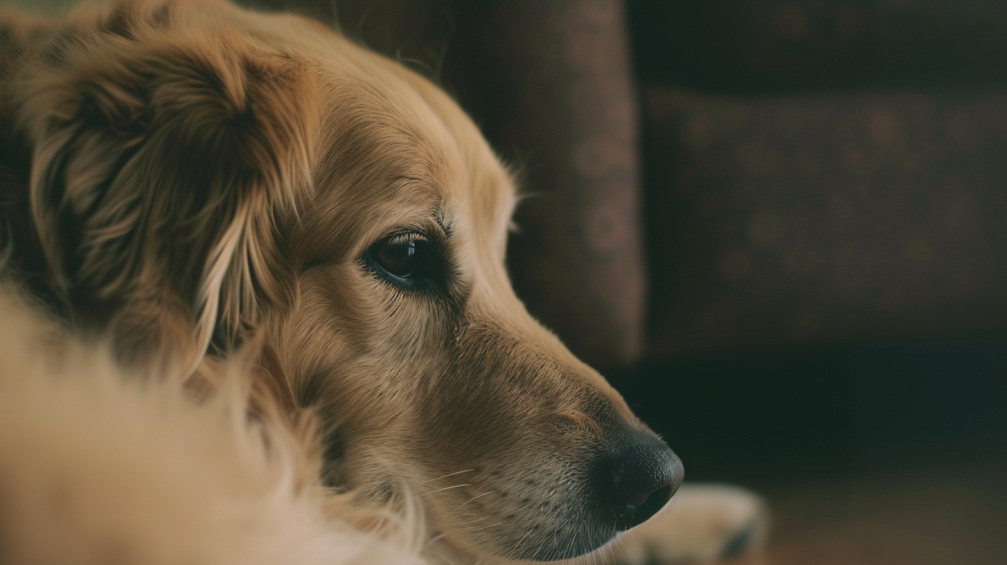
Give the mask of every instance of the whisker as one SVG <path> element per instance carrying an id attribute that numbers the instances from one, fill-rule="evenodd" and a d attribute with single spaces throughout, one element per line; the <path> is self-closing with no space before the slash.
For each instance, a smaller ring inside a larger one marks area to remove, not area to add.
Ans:
<path id="1" fill-rule="evenodd" d="M 529 528 L 525 533 L 512 547 L 510 554 L 516 554 L 521 547 L 521 545 L 531 532 Z"/>
<path id="2" fill-rule="evenodd" d="M 456 485 L 445 487 L 431 491 L 424 494 L 427 495 L 433 494 L 439 492 L 462 487 L 473 486 L 470 484 L 460 484 Z"/>
<path id="3" fill-rule="evenodd" d="M 477 499 L 487 495 L 494 494 L 497 492 L 495 491 L 489 491 L 476 496 L 470 499 L 461 505 L 459 508 L 463 507 L 469 503 L 472 502 Z"/>
<path id="4" fill-rule="evenodd" d="M 426 481 L 427 482 L 434 482 L 439 481 L 452 476 L 464 473 L 475 471 L 475 469 L 468 469 L 466 470 L 458 471 L 451 473 Z"/>

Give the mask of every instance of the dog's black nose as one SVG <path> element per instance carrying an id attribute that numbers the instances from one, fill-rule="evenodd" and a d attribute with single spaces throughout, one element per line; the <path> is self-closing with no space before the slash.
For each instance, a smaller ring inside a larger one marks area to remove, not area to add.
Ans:
<path id="1" fill-rule="evenodd" d="M 680 460 L 666 444 L 652 435 L 632 429 L 620 438 L 615 456 L 608 462 L 610 479 L 619 502 L 624 506 L 622 514 L 625 518 L 620 521 L 620 526 L 627 529 L 645 521 L 662 508 L 680 486 L 684 476 L 684 469 Z"/>

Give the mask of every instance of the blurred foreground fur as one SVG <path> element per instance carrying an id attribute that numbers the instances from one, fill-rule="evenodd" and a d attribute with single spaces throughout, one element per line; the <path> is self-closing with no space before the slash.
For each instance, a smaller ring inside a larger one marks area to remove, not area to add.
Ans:
<path id="1" fill-rule="evenodd" d="M 303 450 L 307 437 L 296 437 L 278 410 L 261 405 L 256 417 L 250 419 L 251 386 L 250 367 L 237 360 L 208 371 L 217 385 L 199 401 L 179 385 L 180 370 L 156 374 L 130 374 L 118 369 L 106 352 L 89 349 L 67 337 L 60 328 L 32 313 L 8 291 L 0 296 L 0 474 L 0 562 L 8 564 L 92 564 L 107 563 L 156 564 L 200 563 L 369 565 L 419 563 L 423 540 L 422 517 L 409 503 L 396 511 L 362 510 L 349 496 L 332 493 L 318 482 L 319 463 Z"/>

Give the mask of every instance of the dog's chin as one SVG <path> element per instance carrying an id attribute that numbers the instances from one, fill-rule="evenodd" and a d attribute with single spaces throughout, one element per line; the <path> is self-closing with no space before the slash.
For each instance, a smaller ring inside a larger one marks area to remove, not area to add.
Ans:
<path id="1" fill-rule="evenodd" d="M 573 528 L 569 531 L 548 539 L 540 540 L 538 544 L 514 551 L 501 557 L 512 560 L 550 562 L 571 559 L 587 555 L 599 549 L 614 540 L 619 531 L 612 527 L 591 529 Z"/>
<path id="2" fill-rule="evenodd" d="M 554 525 L 548 529 L 543 526 L 536 528 L 534 522 L 530 522 L 530 529 L 520 533 L 516 541 L 501 544 L 499 557 L 510 560 L 550 562 L 572 559 L 585 556 L 601 549 L 615 540 L 618 535 L 632 527 L 634 510 L 630 509 L 623 515 L 610 515 L 607 520 L 595 520 L 587 521 L 582 518 L 571 518 L 564 521 L 562 525 Z"/>
<path id="3" fill-rule="evenodd" d="M 504 560 L 549 562 L 567 560 L 585 556 L 600 550 L 612 542 L 623 532 L 637 525 L 650 516 L 660 511 L 665 504 L 665 498 L 657 497 L 660 502 L 648 501 L 638 507 L 626 506 L 618 512 L 597 504 L 584 505 L 562 513 L 544 512 L 516 518 L 508 529 L 490 533 L 480 540 L 483 551 L 479 553 Z M 512 524 L 521 524 L 520 528 L 514 528 Z M 655 504 L 658 508 L 649 508 Z"/>
<path id="4" fill-rule="evenodd" d="M 492 563 L 529 562 L 550 562 L 570 560 L 587 556 L 601 549 L 612 542 L 620 532 L 611 528 L 606 531 L 595 529 L 572 528 L 567 531 L 558 531 L 554 537 L 534 540 L 521 534 L 508 546 L 505 539 L 493 547 L 480 547 L 467 550 L 459 548 L 447 540 L 447 545 L 452 547 L 456 555 L 463 557 L 462 561 L 468 561 Z"/>
<path id="5" fill-rule="evenodd" d="M 516 561 L 545 562 L 564 561 L 587 556 L 597 551 L 614 541 L 620 532 L 617 528 L 582 528 L 571 525 L 571 528 L 554 528 L 548 532 L 547 536 L 537 539 L 520 534 L 514 538 L 506 537 L 493 547 L 482 547 L 472 551 L 459 550 L 459 554 L 467 554 L 473 561 L 488 562 L 509 562 Z"/>

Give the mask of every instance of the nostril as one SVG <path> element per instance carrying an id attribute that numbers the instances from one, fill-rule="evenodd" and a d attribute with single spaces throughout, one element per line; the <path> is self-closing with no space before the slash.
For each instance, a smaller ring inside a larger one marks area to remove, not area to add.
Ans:
<path id="1" fill-rule="evenodd" d="M 677 484 L 672 487 L 675 482 L 675 476 L 679 474 L 674 468 L 678 458 L 668 449 L 666 452 L 656 454 L 648 460 L 641 461 L 621 462 L 612 470 L 612 479 L 620 499 L 630 506 L 638 506 L 643 504 L 651 495 L 660 490 L 669 490 L 668 497 L 677 489 Z"/>
<path id="2" fill-rule="evenodd" d="M 612 477 L 617 493 L 622 501 L 631 506 L 637 506 L 643 504 L 653 491 L 657 490 L 653 485 L 654 481 L 649 477 L 644 474 L 639 473 L 632 469 L 627 473 L 626 464 L 620 464 L 612 471 Z"/>
<path id="3" fill-rule="evenodd" d="M 684 473 L 680 460 L 664 443 L 651 435 L 633 430 L 622 439 L 618 455 L 611 462 L 611 480 L 618 498 L 625 506 L 632 516 L 624 526 L 631 527 L 640 524 L 660 510 L 671 497 L 681 484 Z"/>

